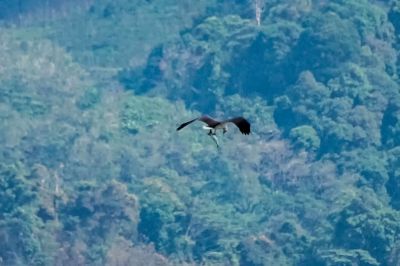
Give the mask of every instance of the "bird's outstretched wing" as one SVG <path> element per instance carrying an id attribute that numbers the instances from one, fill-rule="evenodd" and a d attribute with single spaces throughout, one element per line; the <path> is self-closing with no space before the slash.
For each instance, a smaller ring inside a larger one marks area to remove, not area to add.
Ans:
<path id="1" fill-rule="evenodd" d="M 220 123 L 221 122 L 217 121 L 206 115 L 204 115 L 200 117 L 199 116 L 198 120 L 203 122 L 207 124 L 208 126 L 213 127 Z"/>
<path id="2" fill-rule="evenodd" d="M 250 124 L 245 118 L 241 117 L 237 117 L 224 121 L 224 123 L 227 122 L 231 122 L 235 124 L 239 129 L 241 133 L 246 135 L 250 134 Z"/>
<path id="3" fill-rule="evenodd" d="M 177 129 L 177 131 L 181 130 L 183 128 L 188 125 L 197 120 L 201 121 L 205 123 L 209 126 L 214 126 L 218 124 L 219 124 L 219 122 L 213 119 L 206 115 L 202 115 L 204 116 L 199 117 L 184 123 L 180 125 Z"/>
<path id="4" fill-rule="evenodd" d="M 197 120 L 199 118 L 194 118 L 196 119 L 191 120 L 180 125 L 177 129 L 177 131 L 181 130 L 183 128 L 193 122 Z"/>

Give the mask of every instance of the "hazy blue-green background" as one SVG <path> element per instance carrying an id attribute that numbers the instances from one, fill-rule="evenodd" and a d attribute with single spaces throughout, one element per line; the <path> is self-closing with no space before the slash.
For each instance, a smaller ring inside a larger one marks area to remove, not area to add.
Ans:
<path id="1" fill-rule="evenodd" d="M 0 265 L 291 265 L 369 265 L 400 266 L 400 2 L 393 0 L 225 0 L 0 0 Z M 202 113 L 220 118 L 244 115 L 252 124 L 253 134 L 243 137 L 234 125 L 222 139 L 219 151 L 198 122 L 177 133 L 176 126 Z"/>

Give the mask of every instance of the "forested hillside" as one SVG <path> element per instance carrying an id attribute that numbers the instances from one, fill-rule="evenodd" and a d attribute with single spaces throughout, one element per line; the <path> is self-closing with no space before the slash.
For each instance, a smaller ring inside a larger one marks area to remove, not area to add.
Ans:
<path id="1" fill-rule="evenodd" d="M 400 266 L 400 1 L 358 0 L 236 0 L 232 1 L 212 0 L 98 0 L 72 1 L 54 0 L 0 1 L 0 265 L 295 265 Z M 177 133 L 176 126 L 201 114 L 209 114 L 216 118 L 244 116 L 252 123 L 252 134 L 244 137 L 234 125 L 220 140 L 221 148 L 217 149 L 198 122 Z"/>

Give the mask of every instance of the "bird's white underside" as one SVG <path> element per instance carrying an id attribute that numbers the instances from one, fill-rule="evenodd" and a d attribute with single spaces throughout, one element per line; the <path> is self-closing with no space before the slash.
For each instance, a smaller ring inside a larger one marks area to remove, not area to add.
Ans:
<path id="1" fill-rule="evenodd" d="M 208 126 L 203 126 L 203 129 L 207 130 L 211 130 L 214 133 L 216 133 L 217 130 L 221 130 L 226 132 L 228 129 L 227 123 L 222 123 L 220 124 L 219 124 L 213 128 Z"/>
<path id="2" fill-rule="evenodd" d="M 228 129 L 227 124 L 228 123 L 223 123 L 219 124 L 213 128 L 208 126 L 203 126 L 204 131 L 205 130 L 209 130 L 210 131 L 209 135 L 213 140 L 216 144 L 218 148 L 219 146 L 219 144 L 218 139 L 216 134 L 217 130 L 221 130 L 224 133 L 226 133 Z"/>

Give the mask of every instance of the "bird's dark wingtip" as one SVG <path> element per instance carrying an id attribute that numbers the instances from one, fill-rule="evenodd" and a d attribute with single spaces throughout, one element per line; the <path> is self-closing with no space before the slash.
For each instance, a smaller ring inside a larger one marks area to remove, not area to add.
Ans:
<path id="1" fill-rule="evenodd" d="M 245 128 L 241 130 L 241 133 L 245 135 L 249 135 L 251 133 L 250 126 L 249 128 Z"/>
<path id="2" fill-rule="evenodd" d="M 191 120 L 180 125 L 176 130 L 179 131 L 180 130 L 191 123 L 197 120 L 199 118 L 194 118 L 196 119 Z"/>

